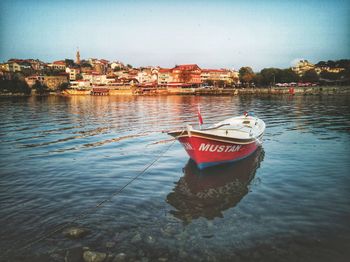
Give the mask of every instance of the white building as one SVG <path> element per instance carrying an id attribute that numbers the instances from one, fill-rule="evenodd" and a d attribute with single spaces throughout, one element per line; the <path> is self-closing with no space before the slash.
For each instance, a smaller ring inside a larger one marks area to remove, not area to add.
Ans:
<path id="1" fill-rule="evenodd" d="M 76 80 L 77 75 L 80 74 L 80 69 L 78 68 L 73 68 L 67 67 L 65 71 L 69 74 L 69 80 L 72 81 Z"/>
<path id="2" fill-rule="evenodd" d="M 297 66 L 292 67 L 292 70 L 300 76 L 301 76 L 307 71 L 315 69 L 315 65 L 311 63 L 307 60 L 301 60 L 295 65 Z"/>
<path id="3" fill-rule="evenodd" d="M 117 68 L 123 69 L 125 68 L 124 64 L 118 61 L 114 62 L 111 62 L 110 65 L 111 69 L 113 69 L 113 70 Z"/>
<path id="4" fill-rule="evenodd" d="M 65 61 L 54 61 L 53 63 L 49 64 L 48 63 L 48 67 L 52 68 L 52 69 L 65 71 L 66 67 Z"/>
<path id="5" fill-rule="evenodd" d="M 89 89 L 91 88 L 91 84 L 90 81 L 86 80 L 78 80 L 74 81 L 70 81 L 71 87 L 71 88 L 78 89 Z"/>
<path id="6" fill-rule="evenodd" d="M 93 73 L 87 74 L 89 73 L 82 73 L 82 76 L 84 81 L 88 81 L 91 85 L 111 85 L 115 83 L 115 78 L 113 77 L 108 77 L 108 76 L 104 74 Z"/>

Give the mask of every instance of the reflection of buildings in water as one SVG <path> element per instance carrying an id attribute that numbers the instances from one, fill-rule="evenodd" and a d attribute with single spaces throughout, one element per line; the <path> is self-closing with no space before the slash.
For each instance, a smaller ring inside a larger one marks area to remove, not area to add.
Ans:
<path id="1" fill-rule="evenodd" d="M 203 217 L 211 220 L 217 217 L 222 217 L 222 211 L 235 206 L 247 194 L 249 190 L 248 186 L 254 177 L 257 169 L 259 168 L 260 164 L 264 157 L 264 153 L 263 149 L 259 147 L 252 155 L 236 163 L 208 168 L 200 171 L 194 162 L 190 159 L 183 170 L 185 175 L 180 178 L 172 192 L 167 195 L 167 202 L 177 209 L 169 212 L 186 223 L 190 223 L 192 219 Z"/>
<path id="2" fill-rule="evenodd" d="M 197 96 L 167 96 L 166 99 L 167 106 L 171 111 L 171 126 L 174 127 L 174 123 L 179 124 L 179 128 L 182 128 L 184 124 L 193 124 L 197 123 L 197 117 L 196 119 L 197 110 L 196 112 L 197 106 L 201 101 L 201 97 Z"/>

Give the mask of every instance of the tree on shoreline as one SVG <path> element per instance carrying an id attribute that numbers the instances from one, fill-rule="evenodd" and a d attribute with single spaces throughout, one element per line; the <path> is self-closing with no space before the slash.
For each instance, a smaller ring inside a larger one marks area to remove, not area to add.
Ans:
<path id="1" fill-rule="evenodd" d="M 253 68 L 246 66 L 248 67 L 241 67 L 239 71 L 239 78 L 242 83 L 249 86 L 253 81 L 256 75 L 255 74 L 252 69 Z"/>
<path id="2" fill-rule="evenodd" d="M 48 89 L 47 85 L 41 83 L 40 81 L 36 80 L 35 84 L 31 87 L 34 89 L 35 89 L 37 94 L 42 95 L 47 94 L 49 91 L 49 87 Z"/>
<path id="3" fill-rule="evenodd" d="M 301 80 L 305 82 L 317 82 L 319 81 L 319 77 L 315 70 L 314 69 L 306 71 L 303 75 L 302 74 Z"/>
<path id="4" fill-rule="evenodd" d="M 298 82 L 299 80 L 299 75 L 290 68 L 286 69 L 282 69 L 280 73 L 280 82 L 285 83 Z"/>
<path id="5" fill-rule="evenodd" d="M 63 91 L 69 88 L 69 83 L 67 82 L 63 83 L 61 83 L 58 87 L 59 90 L 62 91 Z"/>
<path id="6" fill-rule="evenodd" d="M 271 86 L 275 84 L 277 82 L 275 81 L 279 82 L 279 70 L 281 69 L 275 68 L 265 68 L 261 70 L 259 74 L 262 77 L 258 80 L 260 80 L 260 83 L 256 83 L 259 85 L 264 86 Z M 276 78 L 277 76 L 277 79 Z"/>
<path id="7" fill-rule="evenodd" d="M 24 94 L 28 95 L 31 93 L 31 89 L 26 82 L 18 79 L 14 79 L 12 80 L 0 80 L 0 93 L 7 93 L 20 94 Z"/>
<path id="8" fill-rule="evenodd" d="M 255 81 L 258 86 L 272 86 L 277 83 L 285 83 L 298 82 L 299 80 L 299 76 L 291 69 L 267 68 L 263 68 L 256 76 Z"/>

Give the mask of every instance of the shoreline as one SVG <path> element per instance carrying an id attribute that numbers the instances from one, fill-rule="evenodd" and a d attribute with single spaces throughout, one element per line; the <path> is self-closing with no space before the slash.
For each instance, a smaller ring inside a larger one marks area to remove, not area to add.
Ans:
<path id="1" fill-rule="evenodd" d="M 119 89 L 110 89 L 108 93 L 97 95 L 93 95 L 90 90 L 82 90 L 70 89 L 60 92 L 52 92 L 48 94 L 38 95 L 34 93 L 30 94 L 16 93 L 0 93 L 0 97 L 25 97 L 36 96 L 40 97 L 56 95 L 61 96 L 138 96 L 161 96 L 178 95 L 180 96 L 185 95 L 208 96 L 222 96 L 257 95 L 332 95 L 341 94 L 350 95 L 350 86 L 316 86 L 314 87 L 294 87 L 292 91 L 288 88 L 275 87 L 265 88 L 214 88 L 210 89 L 196 88 L 173 88 L 163 89 L 141 90 L 137 90 L 137 93 L 134 88 L 125 89 L 127 88 Z"/>

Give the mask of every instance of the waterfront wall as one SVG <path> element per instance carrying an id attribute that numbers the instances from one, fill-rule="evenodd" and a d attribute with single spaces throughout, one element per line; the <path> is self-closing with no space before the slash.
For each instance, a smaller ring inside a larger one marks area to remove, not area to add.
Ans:
<path id="1" fill-rule="evenodd" d="M 142 91 L 128 87 L 124 87 L 117 90 L 111 89 L 109 90 L 108 95 L 115 96 L 123 95 L 127 96 L 136 95 L 200 95 L 206 96 L 213 95 L 222 95 L 226 96 L 241 95 L 291 95 L 289 88 L 279 88 L 275 87 L 271 88 L 234 88 L 230 89 L 216 88 L 211 89 L 197 88 L 169 88 L 145 90 Z M 293 87 L 293 95 L 311 95 L 324 94 L 328 95 L 337 94 L 342 94 L 346 95 L 350 94 L 350 86 L 319 86 L 315 87 Z M 91 95 L 91 90 L 85 90 L 67 89 L 60 94 L 65 95 Z M 0 93 L 0 96 L 27 96 L 29 95 L 18 93 Z M 36 95 L 34 91 L 31 95 Z"/>
<path id="2" fill-rule="evenodd" d="M 131 89 L 121 89 L 119 90 L 111 90 L 109 91 L 109 95 L 133 95 L 133 90 Z"/>
<path id="3" fill-rule="evenodd" d="M 350 86 L 322 87 L 316 86 L 318 87 L 294 87 L 292 91 L 288 88 L 276 88 L 278 87 L 270 88 L 234 88 L 230 89 L 216 88 L 211 89 L 193 88 L 171 88 L 160 90 L 154 90 L 147 92 L 139 93 L 139 95 L 226 95 L 230 96 L 235 95 L 288 95 L 292 94 L 299 95 L 304 95 L 327 94 L 350 94 Z"/>
<path id="4" fill-rule="evenodd" d="M 72 89 L 68 89 L 61 92 L 63 93 L 61 94 L 66 95 L 90 95 L 91 91 L 89 90 L 80 90 Z"/>
<path id="5" fill-rule="evenodd" d="M 209 95 L 210 93 L 220 95 L 220 94 L 225 95 L 256 95 L 254 94 L 261 95 L 288 95 L 293 94 L 297 95 L 320 94 L 346 94 L 344 93 L 350 94 L 350 87 L 339 87 L 341 86 L 333 87 L 322 87 L 316 86 L 318 87 L 295 87 L 291 90 L 288 88 L 279 88 L 275 87 L 269 88 L 251 88 L 233 89 L 211 90 L 197 90 L 195 94 L 202 95 Z"/>

